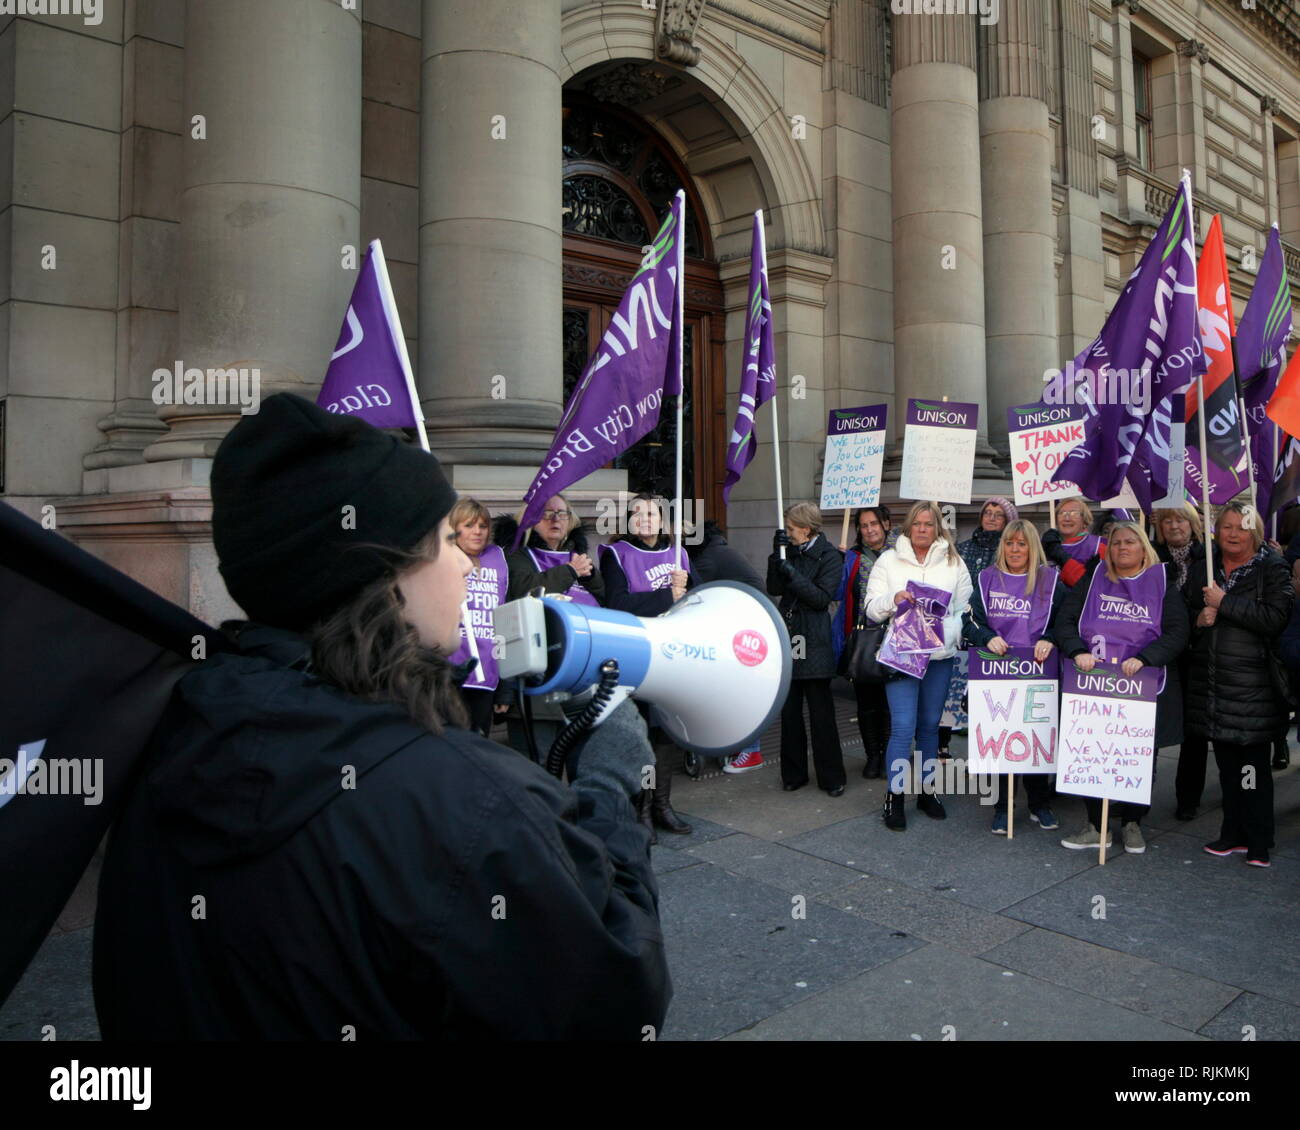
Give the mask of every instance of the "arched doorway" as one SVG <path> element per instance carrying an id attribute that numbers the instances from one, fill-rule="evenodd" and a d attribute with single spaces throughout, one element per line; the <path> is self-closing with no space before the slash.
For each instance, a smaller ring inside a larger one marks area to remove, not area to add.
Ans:
<path id="1" fill-rule="evenodd" d="M 643 247 L 651 241 L 679 186 L 687 191 L 686 279 L 684 345 L 684 489 L 686 497 L 703 499 L 704 515 L 725 524 L 720 493 L 725 472 L 725 315 L 723 291 L 699 197 L 686 170 L 663 139 L 634 114 L 575 90 L 565 90 L 563 114 L 563 287 L 564 399 L 566 403 L 639 264 Z M 650 490 L 670 497 L 674 490 L 677 400 L 665 397 L 659 425 L 613 464 L 627 471 L 629 491 Z"/>

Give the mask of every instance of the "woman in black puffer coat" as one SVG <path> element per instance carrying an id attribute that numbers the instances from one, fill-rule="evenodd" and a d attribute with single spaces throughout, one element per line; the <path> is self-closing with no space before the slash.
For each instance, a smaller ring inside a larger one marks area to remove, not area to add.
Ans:
<path id="1" fill-rule="evenodd" d="M 846 777 L 829 683 L 837 671 L 829 609 L 838 592 L 843 556 L 822 534 L 820 509 L 806 501 L 787 508 L 785 529 L 776 531 L 767 574 L 768 593 L 780 600 L 778 606 L 789 632 L 795 657 L 789 693 L 782 709 L 781 770 L 784 790 L 793 791 L 808 783 L 807 740 L 803 716 L 803 701 L 807 699 L 811 724 L 814 763 L 819 787 L 832 796 L 843 795 Z M 780 558 L 780 547 L 786 546 L 786 560 Z"/>
<path id="2" fill-rule="evenodd" d="M 1251 507 L 1232 502 L 1222 509 L 1217 523 L 1213 586 L 1198 586 L 1196 576 L 1189 577 L 1185 593 L 1194 624 L 1188 684 L 1186 723 L 1190 734 L 1213 741 L 1223 794 L 1223 822 L 1219 839 L 1204 848 L 1211 854 L 1223 856 L 1245 851 L 1249 864 L 1268 867 L 1273 835 L 1273 787 L 1270 763 L 1272 740 L 1286 721 L 1288 706 L 1285 679 L 1273 651 L 1290 618 L 1294 595 L 1285 559 L 1262 544 L 1262 531 Z M 1253 787 L 1243 788 L 1243 772 L 1248 765 L 1254 769 Z"/>

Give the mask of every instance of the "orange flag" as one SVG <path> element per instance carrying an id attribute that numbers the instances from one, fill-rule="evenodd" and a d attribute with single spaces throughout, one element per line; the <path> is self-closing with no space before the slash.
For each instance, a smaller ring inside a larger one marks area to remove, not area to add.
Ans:
<path id="1" fill-rule="evenodd" d="M 1266 407 L 1267 415 L 1287 434 L 1293 436 L 1300 435 L 1300 349 L 1297 349 L 1279 380 L 1275 390 Z"/>
<path id="2" fill-rule="evenodd" d="M 1235 327 L 1220 215 L 1214 215 L 1202 249 L 1197 271 L 1200 332 L 1208 368 L 1203 378 L 1206 422 L 1206 469 L 1208 473 L 1210 502 L 1224 504 L 1249 485 L 1249 473 L 1246 464 L 1232 345 Z M 1200 497 L 1202 472 L 1198 421 L 1199 397 L 1195 385 L 1186 394 L 1186 482 L 1192 494 Z"/>

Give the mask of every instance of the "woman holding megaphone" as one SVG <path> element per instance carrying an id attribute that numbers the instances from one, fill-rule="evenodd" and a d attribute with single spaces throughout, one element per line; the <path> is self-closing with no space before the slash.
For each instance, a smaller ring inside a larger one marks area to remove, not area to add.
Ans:
<path id="1" fill-rule="evenodd" d="M 1035 661 L 1046 661 L 1055 646 L 1052 631 L 1061 601 L 1068 590 L 1061 581 L 1058 570 L 1047 564 L 1037 530 L 1031 522 L 1018 518 L 1006 524 L 1000 536 L 993 563 L 979 572 L 972 590 L 969 610 L 963 621 L 965 638 L 973 645 L 1002 656 L 1011 648 L 1033 648 Z M 1053 776 L 1049 773 L 1023 774 L 1031 818 L 1045 830 L 1058 828 L 1058 822 L 1049 805 Z M 1000 779 L 992 827 L 993 834 L 1006 835 L 1008 828 L 1008 804 L 1012 802 L 1020 774 L 1003 774 Z"/>
<path id="2" fill-rule="evenodd" d="M 663 529 L 663 519 L 658 497 L 643 491 L 632 498 L 626 517 L 626 532 L 611 543 L 599 546 L 598 553 L 607 607 L 639 616 L 656 616 L 668 611 L 695 583 L 685 551 L 679 552 Z M 660 757 L 660 743 L 654 743 L 656 751 L 654 789 L 642 791 L 638 806 L 639 817 L 650 833 L 652 844 L 657 842 L 656 827 L 679 835 L 692 833 L 693 827 L 680 818 L 671 805 L 672 764 Z"/>
<path id="3" fill-rule="evenodd" d="M 212 533 L 219 566 L 230 594 L 251 620 L 223 624 L 235 647 L 196 664 L 177 683 L 108 842 L 94 934 L 94 991 L 100 1029 L 106 1040 L 336 1040 L 350 1031 L 360 1040 L 640 1040 L 648 1025 L 660 1030 L 671 994 L 648 846 L 629 806 L 649 754 L 644 722 L 625 702 L 584 740 L 568 787 L 516 754 L 470 731 L 447 657 L 455 650 L 470 565 L 448 520 L 457 495 L 433 456 L 351 415 L 330 413 L 299 397 L 277 393 L 231 428 L 211 461 Z"/>

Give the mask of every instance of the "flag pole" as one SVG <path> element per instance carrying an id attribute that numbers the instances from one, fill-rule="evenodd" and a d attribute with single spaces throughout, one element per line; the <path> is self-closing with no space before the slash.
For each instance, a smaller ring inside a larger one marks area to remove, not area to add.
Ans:
<path id="1" fill-rule="evenodd" d="M 1211 519 L 1207 457 L 1207 444 L 1205 419 L 1204 374 L 1197 376 L 1198 400 L 1199 404 L 1198 417 L 1202 487 L 1203 528 L 1207 546 L 1209 542 L 1211 530 Z M 1206 558 L 1207 585 L 1212 586 L 1214 582 L 1212 561 L 1214 553 L 1207 549 Z"/>
<path id="2" fill-rule="evenodd" d="M 376 239 L 369 246 L 369 253 L 376 258 L 376 274 L 390 332 L 395 339 L 394 344 L 400 360 L 421 446 L 424 451 L 431 451 L 425 427 L 423 413 L 414 381 L 413 373 L 397 307 L 386 267 L 386 261 L 380 240 Z"/>
<path id="3" fill-rule="evenodd" d="M 1237 401 L 1240 419 L 1240 427 L 1244 445 L 1252 509 L 1256 511 L 1256 521 L 1259 521 L 1257 501 L 1257 490 L 1254 473 L 1250 434 L 1243 391 L 1240 379 L 1240 371 L 1238 363 L 1236 334 L 1231 334 L 1230 345 L 1233 367 L 1234 390 L 1237 395 Z"/>
<path id="4" fill-rule="evenodd" d="M 777 528 L 784 528 L 784 505 L 780 453 L 778 397 L 774 394 L 771 399 L 772 406 L 773 450 L 776 488 L 777 518 Z M 762 208 L 756 211 L 758 219 L 760 235 L 759 252 L 762 257 L 760 278 L 767 276 L 765 221 Z M 785 545 L 779 547 L 779 556 L 782 561 L 786 559 Z M 773 380 L 777 379 L 773 373 Z"/>
<path id="5" fill-rule="evenodd" d="M 675 525 L 675 557 L 677 569 L 682 569 L 683 475 L 683 449 L 684 403 L 686 395 L 684 356 L 684 283 L 685 201 L 684 190 L 678 189 L 679 202 L 677 230 L 675 234 L 675 252 L 677 268 L 676 291 L 676 322 L 678 381 L 679 391 L 676 414 L 676 460 L 675 485 L 677 512 Z"/>

